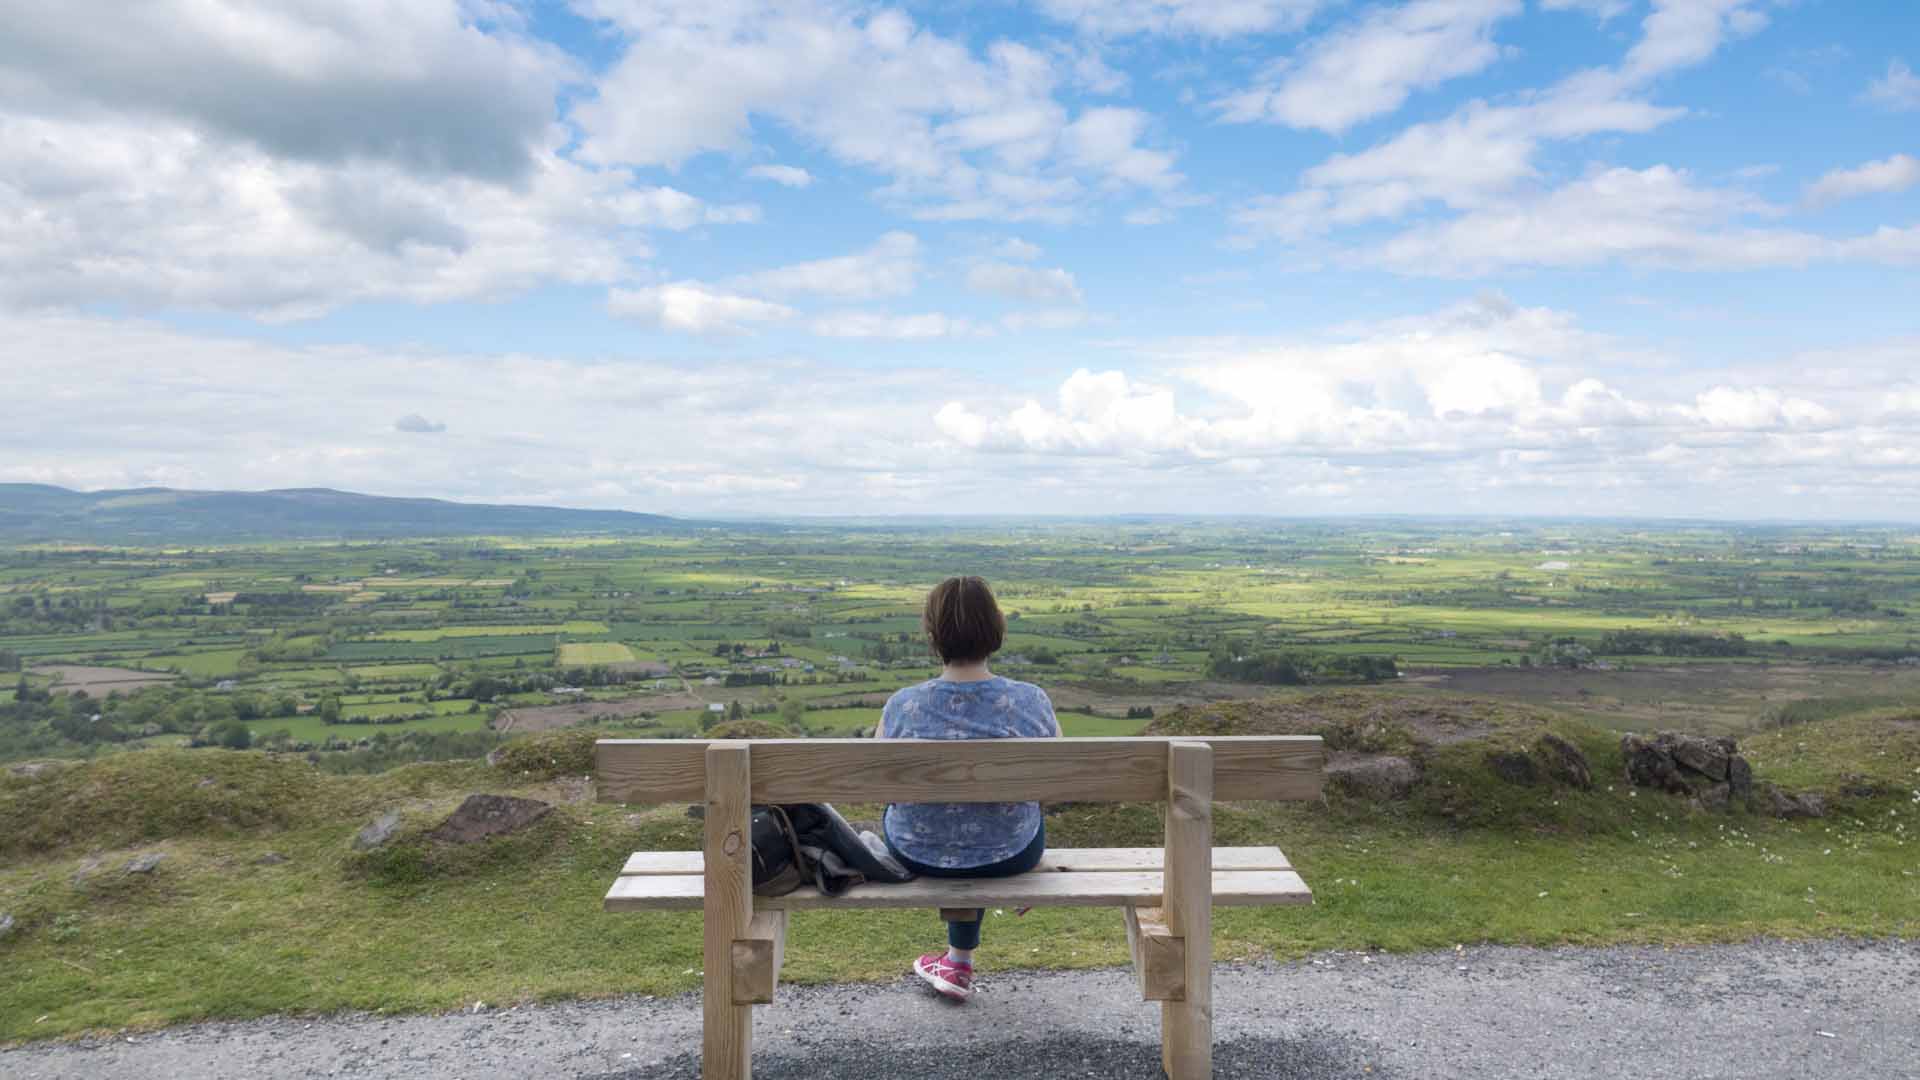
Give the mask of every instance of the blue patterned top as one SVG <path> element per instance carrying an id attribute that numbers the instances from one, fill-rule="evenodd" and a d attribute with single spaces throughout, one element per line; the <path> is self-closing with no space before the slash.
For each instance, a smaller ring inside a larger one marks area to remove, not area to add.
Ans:
<path id="1" fill-rule="evenodd" d="M 1050 701 L 1043 689 L 1028 683 L 997 676 L 973 682 L 933 679 L 895 692 L 884 707 L 878 735 L 888 738 L 961 739 L 1058 736 L 1061 732 Z M 1038 802 L 1017 803 L 922 803 L 889 805 L 883 820 L 887 841 L 899 852 L 921 864 L 949 869 L 971 869 L 1003 861 L 1025 850 L 1041 828 L 1042 816 Z"/>

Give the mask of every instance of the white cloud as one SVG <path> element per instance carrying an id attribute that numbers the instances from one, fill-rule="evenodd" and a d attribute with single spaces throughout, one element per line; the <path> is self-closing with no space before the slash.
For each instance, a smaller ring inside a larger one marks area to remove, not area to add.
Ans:
<path id="1" fill-rule="evenodd" d="M 1063 78 L 1081 78 L 1081 65 L 1014 41 L 993 41 L 977 56 L 967 44 L 919 26 L 898 10 L 872 10 L 839 0 L 728 0 L 707 4 L 629 0 L 578 0 L 584 13 L 612 24 L 624 38 L 625 52 L 597 84 L 597 95 L 572 110 L 585 135 L 579 152 L 585 160 L 609 164 L 674 166 L 706 151 L 743 151 L 762 118 L 778 124 L 843 161 L 887 177 L 882 198 L 930 219 L 1064 220 L 1074 215 L 1087 185 L 1164 187 L 1179 182 L 1167 154 L 1138 145 L 1115 145 L 1120 124 L 1097 108 L 1076 119 L 1055 94 Z"/>
<path id="2" fill-rule="evenodd" d="M 1095 173 L 1104 175 L 1117 184 L 1129 184 L 1156 190 L 1166 190 L 1178 186 L 1183 178 L 1172 169 L 1174 159 L 1172 154 L 1142 148 L 1139 143 L 1149 123 L 1147 114 L 1140 110 L 1112 107 L 1103 107 L 1086 110 L 1060 134 L 1067 159 Z"/>
<path id="3" fill-rule="evenodd" d="M 998 396 L 947 400 L 935 414 L 935 426 L 956 448 L 1058 470 L 1081 460 L 1081 474 L 1158 475 L 1178 484 L 1217 482 L 1238 487 L 1246 506 L 1284 507 L 1288 498 L 1340 494 L 1362 506 L 1494 509 L 1521 503 L 1560 512 L 1758 516 L 1847 502 L 1878 517 L 1870 488 L 1876 483 L 1920 493 L 1912 436 L 1920 427 L 1920 386 L 1904 375 L 1905 396 L 1887 394 L 1888 372 L 1920 359 L 1920 342 L 1892 343 L 1878 351 L 1786 358 L 1764 369 L 1652 375 L 1631 366 L 1603 376 L 1593 369 L 1621 351 L 1618 344 L 1581 331 L 1564 313 L 1518 307 L 1496 295 L 1428 316 L 1349 327 L 1325 341 L 1203 341 L 1162 343 L 1160 375 L 1081 369 L 1063 380 L 1052 400 Z"/>
<path id="4" fill-rule="evenodd" d="M 986 331 L 970 321 L 940 313 L 929 313 L 898 315 L 856 311 L 839 311 L 820 316 L 812 321 L 811 330 L 816 335 L 830 338 L 916 340 L 982 336 Z"/>
<path id="5" fill-rule="evenodd" d="M 918 258 L 919 242 L 912 234 L 896 231 L 883 234 L 871 248 L 853 254 L 815 260 L 737 276 L 729 283 L 745 291 L 779 296 L 812 295 L 844 300 L 859 300 L 904 295 L 913 291 L 920 268 Z"/>
<path id="6" fill-rule="evenodd" d="M 811 185 L 814 179 L 808 171 L 799 167 L 775 164 L 765 164 L 751 167 L 747 172 L 748 176 L 773 182 L 791 188 L 805 188 Z"/>
<path id="7" fill-rule="evenodd" d="M 1410 228 L 1378 246 L 1348 256 L 1354 261 L 1414 274 L 1473 275 L 1515 266 L 1570 267 L 1616 264 L 1684 269 L 1745 269 L 1804 266 L 1820 261 L 1853 261 L 1904 264 L 1920 258 L 1920 230 L 1885 229 L 1863 236 L 1836 239 L 1794 230 L 1740 224 L 1741 218 L 1772 215 L 1774 208 L 1740 191 L 1698 187 L 1686 173 L 1663 165 L 1641 170 L 1619 168 L 1602 171 L 1534 197 L 1514 197 L 1440 223 Z"/>
<path id="8" fill-rule="evenodd" d="M 333 165 L 274 157 L 253 146 L 158 121 L 60 120 L 0 113 L 0 241 L 0 302 L 29 306 L 110 303 L 233 310 L 270 318 L 308 317 L 360 299 L 394 299 L 418 303 L 505 296 L 549 282 L 596 284 L 626 280 L 634 260 L 649 256 L 648 231 L 755 220 L 756 208 L 714 206 L 677 189 L 636 187 L 626 171 L 585 169 L 543 149 L 530 176 L 518 187 L 464 176 L 424 176 L 378 161 Z"/>
<path id="9" fill-rule="evenodd" d="M 1291 31 L 1301 28 L 1327 0 L 1040 0 L 1040 10 L 1059 21 L 1070 22 L 1087 33 L 1115 36 L 1146 33 L 1222 38 L 1245 34 Z"/>
<path id="10" fill-rule="evenodd" d="M 1542 0 L 1541 7 L 1546 10 L 1584 10 L 1603 20 L 1609 20 L 1626 12 L 1631 6 L 1630 0 Z"/>
<path id="11" fill-rule="evenodd" d="M 1759 431 L 1831 425 L 1835 418 L 1832 411 L 1812 401 L 1787 395 L 1771 387 L 1743 388 L 1717 386 L 1699 395 L 1691 411 L 1703 425 L 1721 430 L 1740 431 Z"/>
<path id="12" fill-rule="evenodd" d="M 666 330 L 697 334 L 735 334 L 747 332 L 752 324 L 785 320 L 795 314 L 793 309 L 780 304 L 719 290 L 696 281 L 681 281 L 661 285 L 632 289 L 614 289 L 609 296 L 608 309 L 611 314 L 647 323 Z"/>
<path id="13" fill-rule="evenodd" d="M 15 405 L 0 433 L 0 479 L 95 487 L 177 486 L 242 489 L 322 485 L 392 494 L 631 508 L 675 513 L 984 512 L 1030 503 L 1068 514 L 1119 510 L 1285 512 L 1303 497 L 1337 497 L 1351 510 L 1885 517 L 1920 505 L 1920 338 L 1698 372 L 1643 361 L 1626 344 L 1585 332 L 1566 313 L 1517 305 L 1494 295 L 1428 315 L 1348 326 L 1286 340 L 1173 340 L 1109 348 L 1114 363 L 1053 372 L 1055 391 L 1027 399 L 962 367 L 838 367 L 802 361 L 677 364 L 632 355 L 612 362 L 336 346 L 286 346 L 96 317 L 0 315 L 0 399 Z M 432 438 L 394 431 L 393 416 L 459 417 Z M 326 372 L 327 393 L 313 394 L 313 372 Z"/>
<path id="14" fill-rule="evenodd" d="M 1491 34 L 1496 22 L 1521 13 L 1522 0 L 1417 0 L 1402 7 L 1375 7 L 1353 22 L 1320 37 L 1269 72 L 1257 85 L 1219 101 L 1223 120 L 1233 122 L 1268 121 L 1338 134 L 1365 120 L 1397 110 L 1415 90 L 1430 89 L 1446 81 L 1483 70 L 1502 55 Z"/>
<path id="15" fill-rule="evenodd" d="M 1920 77 L 1916 77 L 1904 61 L 1896 59 L 1889 63 L 1885 76 L 1872 82 L 1863 96 L 1866 101 L 1887 109 L 1897 111 L 1920 110 Z"/>
<path id="16" fill-rule="evenodd" d="M 629 281 L 635 261 L 649 257 L 648 231 L 757 221 L 753 206 L 716 206 L 675 188 L 640 185 L 628 170 L 584 168 L 562 152 L 571 137 L 555 120 L 556 96 L 580 75 L 562 51 L 527 37 L 514 8 L 469 0 L 427 0 L 399 7 L 370 0 L 265 0 L 242 7 L 169 0 L 132 5 L 79 0 L 20 13 L 0 57 L 0 305 L 54 307 L 103 304 L 236 311 L 267 319 L 308 318 L 356 301 L 495 299 L 550 283 L 589 285 Z"/>
<path id="17" fill-rule="evenodd" d="M 1040 303 L 1066 301 L 1077 303 L 1081 300 L 1081 292 L 1072 274 L 1065 269 L 1022 266 L 990 261 L 975 264 L 967 271 L 966 285 L 972 291 L 997 295 L 1010 299 Z"/>
<path id="18" fill-rule="evenodd" d="M 994 249 L 994 253 L 1002 258 L 1023 262 L 1029 262 L 1039 258 L 1043 250 L 1037 245 L 1016 237 L 1005 240 Z"/>
<path id="19" fill-rule="evenodd" d="M 1303 173 L 1301 186 L 1289 194 L 1252 199 L 1232 215 L 1248 234 L 1294 240 L 1372 221 L 1399 219 L 1438 203 L 1457 212 L 1496 207 L 1541 175 L 1537 162 L 1543 144 L 1607 133 L 1644 133 L 1683 115 L 1685 110 L 1655 105 L 1639 96 L 1662 76 L 1702 61 L 1729 39 L 1759 29 L 1758 0 L 1655 0 L 1654 9 L 1642 23 L 1642 34 L 1616 67 L 1587 69 L 1510 105 L 1472 101 L 1442 120 L 1416 124 L 1361 152 L 1333 156 Z"/>
<path id="20" fill-rule="evenodd" d="M 1127 213 L 1123 217 L 1124 223 L 1133 226 L 1150 226 L 1164 224 L 1172 220 L 1173 216 L 1171 212 L 1163 208 L 1155 207 L 1135 209 Z"/>
<path id="21" fill-rule="evenodd" d="M 437 434 L 446 432 L 446 423 L 431 421 L 417 413 L 408 413 L 395 421 L 394 430 L 401 432 L 419 434 Z"/>
<path id="22" fill-rule="evenodd" d="M 1868 162 L 1855 168 L 1831 170 L 1808 186 L 1805 198 L 1814 203 L 1825 203 L 1864 195 L 1899 192 L 1920 183 L 1920 160 L 1908 154 L 1895 154 L 1885 159 Z"/>
<path id="23" fill-rule="evenodd" d="M 74 120 L 142 117 L 165 128 L 189 128 L 273 158 L 328 165 L 382 162 L 419 175 L 459 174 L 497 180 L 522 180 L 540 168 L 557 92 L 578 74 L 567 55 L 463 0 L 425 0 L 399 5 L 376 0 L 256 0 L 240 6 L 180 0 L 64 0 L 55 6 L 11 2 L 0 72 L 9 109 Z"/>

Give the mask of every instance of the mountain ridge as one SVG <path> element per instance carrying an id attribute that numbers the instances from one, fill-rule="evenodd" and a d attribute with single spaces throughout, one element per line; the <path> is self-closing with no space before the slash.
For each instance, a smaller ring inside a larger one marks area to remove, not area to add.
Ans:
<path id="1" fill-rule="evenodd" d="M 260 491 L 202 490 L 151 487 L 82 491 L 38 483 L 0 483 L 0 540 L 12 542 L 63 541 L 154 541 L 270 539 L 357 539 L 504 534 L 662 532 L 694 528 L 694 523 L 662 515 L 613 510 L 589 510 L 521 504 L 462 503 L 439 499 L 371 495 L 322 487 L 269 489 Z"/>

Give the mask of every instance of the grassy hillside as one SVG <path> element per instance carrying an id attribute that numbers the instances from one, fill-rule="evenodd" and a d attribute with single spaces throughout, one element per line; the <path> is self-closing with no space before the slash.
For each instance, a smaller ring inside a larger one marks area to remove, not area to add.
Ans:
<path id="1" fill-rule="evenodd" d="M 0 999 L 0 1042 L 275 1011 L 431 1010 L 585 995 L 686 992 L 697 987 L 701 937 L 696 914 L 604 915 L 598 901 L 629 850 L 697 847 L 699 826 L 680 805 L 645 809 L 596 805 L 583 781 L 592 733 L 569 731 L 511 743 L 494 768 L 476 762 L 415 765 L 372 776 L 325 776 L 297 757 L 212 750 L 151 750 L 0 778 L 0 910 L 16 920 L 0 951 L 10 988 Z M 1775 936 L 1920 934 L 1920 847 L 1911 842 L 1920 805 L 1920 714 L 1885 713 L 1823 720 L 1755 739 L 1749 748 L 1763 779 L 1828 793 L 1834 810 L 1826 820 L 1800 822 L 1700 813 L 1669 797 L 1626 790 L 1614 736 L 1558 716 L 1481 701 L 1414 702 L 1385 695 L 1327 695 L 1181 712 L 1154 725 L 1181 732 L 1319 730 L 1346 753 L 1386 747 L 1423 757 L 1421 783 L 1407 799 L 1380 803 L 1335 793 L 1325 806 L 1226 805 L 1218 809 L 1219 844 L 1280 843 L 1318 894 L 1315 908 L 1218 911 L 1216 955 L 1226 958 L 1341 948 L 1420 949 L 1474 942 L 1691 942 Z M 784 978 L 791 982 L 891 978 L 942 933 L 932 912 L 803 913 L 795 916 Z M 1119 917 L 1109 909 L 990 914 L 982 969 L 1122 964 L 1126 957 Z M 513 793 L 557 803 L 556 811 L 526 833 L 459 849 L 438 845 L 423 834 L 470 792 Z M 1057 846 L 1158 843 L 1159 819 L 1152 806 L 1074 806 L 1049 813 L 1049 840 Z M 1549 729 L 1584 749 L 1597 779 L 1592 790 L 1500 780 L 1488 756 L 1525 747 Z M 349 850 L 354 833 L 388 809 L 404 816 L 399 840 L 370 855 Z M 158 852 L 164 859 L 148 874 L 127 873 L 129 861 Z M 871 820 L 877 808 L 854 806 L 848 816 Z"/>

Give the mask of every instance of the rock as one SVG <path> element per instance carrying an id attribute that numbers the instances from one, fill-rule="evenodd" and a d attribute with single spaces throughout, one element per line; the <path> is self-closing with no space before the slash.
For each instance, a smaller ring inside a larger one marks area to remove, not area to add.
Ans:
<path id="1" fill-rule="evenodd" d="M 370 851 L 383 846 L 390 841 L 398 830 L 401 822 L 401 816 L 398 810 L 388 812 L 366 826 L 356 834 L 352 842 L 352 849 L 361 852 Z"/>
<path id="2" fill-rule="evenodd" d="M 1652 740 L 1630 733 L 1622 737 L 1621 746 L 1628 782 L 1636 786 L 1652 788 L 1678 795 L 1692 795 L 1692 789 L 1682 774 L 1671 753 L 1671 745 L 1666 734 Z"/>
<path id="3" fill-rule="evenodd" d="M 199 789 L 205 789 L 214 787 L 217 783 L 216 778 L 210 776 L 203 778 L 196 782 L 195 787 Z"/>
<path id="4" fill-rule="evenodd" d="M 1728 764 L 1728 780 L 1733 798 L 1745 801 L 1750 798 L 1753 788 L 1753 771 L 1746 759 L 1737 755 L 1730 756 Z"/>
<path id="5" fill-rule="evenodd" d="M 78 866 L 70 879 L 72 885 L 78 887 L 86 884 L 104 863 L 100 857 L 88 857 Z"/>
<path id="6" fill-rule="evenodd" d="M 1701 809 L 1714 812 L 1724 812 L 1729 808 L 1731 797 L 1731 788 L 1729 784 L 1722 783 L 1708 786 L 1700 792 L 1695 800 Z"/>
<path id="7" fill-rule="evenodd" d="M 260 866 L 270 866 L 283 864 L 288 862 L 289 858 L 283 854 L 276 852 L 268 852 L 253 860 L 253 865 Z"/>
<path id="8" fill-rule="evenodd" d="M 1531 755 L 1521 751 L 1490 751 L 1487 756 L 1487 765 L 1502 779 L 1518 785 L 1532 785 L 1540 781 L 1540 768 Z"/>
<path id="9" fill-rule="evenodd" d="M 1762 809 L 1778 818 L 1787 819 L 1814 819 L 1824 817 L 1826 808 L 1824 798 L 1816 793 L 1805 793 L 1797 795 L 1784 791 L 1771 784 L 1764 784 L 1759 789 L 1758 796 L 1762 801 Z"/>
<path id="10" fill-rule="evenodd" d="M 687 807 L 686 814 L 690 819 L 697 820 L 704 820 L 704 804 L 692 804 Z"/>
<path id="11" fill-rule="evenodd" d="M 122 870 L 126 875 L 151 875 L 167 857 L 164 852 L 150 852 L 137 856 L 128 862 Z"/>
<path id="12" fill-rule="evenodd" d="M 507 796 L 477 794 L 468 796 L 459 808 L 429 834 L 430 838 L 443 843 L 472 843 L 494 836 L 521 830 L 541 820 L 553 811 L 552 805 L 541 801 Z"/>
<path id="13" fill-rule="evenodd" d="M 1419 780 L 1419 771 L 1409 759 L 1400 756 L 1383 755 L 1332 761 L 1326 766 L 1326 783 L 1350 797 L 1377 802 L 1393 801 L 1408 797 Z"/>
<path id="14" fill-rule="evenodd" d="M 14 764 L 8 766 L 7 770 L 10 775 L 31 780 L 37 779 L 59 770 L 63 766 L 58 762 L 39 761 Z"/>
<path id="15" fill-rule="evenodd" d="M 1727 780 L 1729 761 L 1736 744 L 1727 739 L 1711 739 L 1662 732 L 1658 739 L 1677 764 L 1714 781 Z"/>
<path id="16" fill-rule="evenodd" d="M 0 913 L 0 940 L 4 940 L 11 936 L 15 929 L 15 919 L 11 913 Z"/>
<path id="17" fill-rule="evenodd" d="M 496 748 L 488 753 L 485 758 L 486 764 L 490 767 L 498 767 L 501 761 L 504 757 L 504 751 L 500 748 Z"/>
<path id="18" fill-rule="evenodd" d="M 1584 790 L 1592 789 L 1593 782 L 1590 764 L 1579 747 L 1557 734 L 1545 732 L 1535 741 L 1534 750 L 1545 761 L 1547 774 L 1557 782 Z"/>

